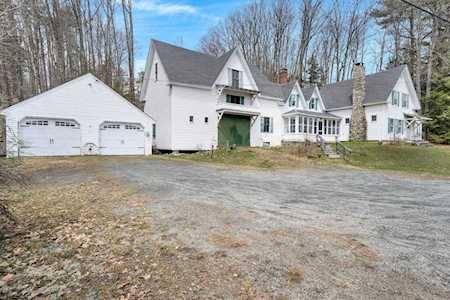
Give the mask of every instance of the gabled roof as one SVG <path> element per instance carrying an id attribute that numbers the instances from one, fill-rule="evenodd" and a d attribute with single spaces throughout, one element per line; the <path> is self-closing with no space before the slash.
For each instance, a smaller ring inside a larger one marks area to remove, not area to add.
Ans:
<path id="1" fill-rule="evenodd" d="M 315 86 L 308 86 L 310 87 L 305 87 L 301 89 L 305 99 L 305 101 L 308 101 L 311 97 L 314 92 L 315 88 Z"/>
<path id="2" fill-rule="evenodd" d="M 362 104 L 368 104 L 382 102 L 386 101 L 388 97 L 401 75 L 407 66 L 403 65 L 381 72 L 365 76 L 366 87 L 365 98 Z M 320 93 L 327 110 L 352 106 L 352 80 L 343 81 L 326 85 L 320 88 Z"/>
<path id="3" fill-rule="evenodd" d="M 217 77 L 233 52 L 232 50 L 218 57 L 175 46 L 170 44 L 155 40 L 152 40 L 152 44 L 157 52 L 167 74 L 169 81 L 179 83 L 207 86 L 212 86 Z"/>
<path id="4" fill-rule="evenodd" d="M 0 113 L 5 113 L 15 109 L 20 108 L 20 107 L 41 99 L 43 100 L 47 97 L 53 94 L 70 86 L 78 83 L 83 81 L 87 79 L 97 83 L 105 88 L 112 93 L 116 95 L 118 99 L 125 103 L 133 109 L 153 121 L 154 121 L 152 117 L 118 93 L 113 89 L 106 84 L 91 73 L 87 73 L 83 75 L 68 81 L 62 84 L 52 88 L 46 91 L 26 99 L 11 106 L 7 107 L 0 111 Z M 92 83 L 88 83 L 89 85 Z"/>
<path id="5" fill-rule="evenodd" d="M 199 52 L 175 46 L 164 42 L 152 40 L 152 44 L 158 54 L 166 72 L 170 82 L 187 84 L 205 86 L 212 86 L 217 78 L 220 72 L 224 67 L 234 50 L 230 50 L 221 56 L 217 57 Z M 287 87 L 270 81 L 266 77 L 257 66 L 249 65 L 250 72 L 262 95 L 276 98 L 285 99 L 284 94 Z"/>

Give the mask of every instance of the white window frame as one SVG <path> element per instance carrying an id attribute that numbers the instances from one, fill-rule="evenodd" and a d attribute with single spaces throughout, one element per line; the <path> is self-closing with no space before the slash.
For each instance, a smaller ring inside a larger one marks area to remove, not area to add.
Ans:
<path id="1" fill-rule="evenodd" d="M 263 117 L 265 116 L 261 117 L 261 133 L 273 133 L 273 118 L 271 117 Z M 266 121 L 268 120 L 268 122 L 266 125 Z"/>
<path id="2" fill-rule="evenodd" d="M 291 107 L 297 107 L 298 99 L 298 95 L 296 94 L 291 94 L 288 99 L 288 106 Z"/>
<path id="3" fill-rule="evenodd" d="M 290 117 L 289 120 L 289 133 L 296 133 L 296 117 Z"/>
<path id="4" fill-rule="evenodd" d="M 402 108 L 409 108 L 409 95 L 405 93 L 402 93 Z"/>
<path id="5" fill-rule="evenodd" d="M 393 90 L 392 93 L 392 105 L 395 106 L 400 107 L 400 92 Z"/>

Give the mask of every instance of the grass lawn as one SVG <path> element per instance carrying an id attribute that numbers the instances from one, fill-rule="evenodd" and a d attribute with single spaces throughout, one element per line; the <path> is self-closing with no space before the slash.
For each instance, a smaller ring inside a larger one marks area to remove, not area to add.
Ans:
<path id="1" fill-rule="evenodd" d="M 420 174 L 422 173 L 440 176 L 450 177 L 450 146 L 442 146 L 436 145 L 432 147 L 420 147 L 404 144 L 391 144 L 381 145 L 376 142 L 347 142 L 346 145 L 356 152 L 351 158 L 348 164 L 359 167 L 374 169 L 398 171 Z"/>
<path id="2" fill-rule="evenodd" d="M 227 150 L 221 149 L 215 150 L 213 154 L 210 152 L 200 152 L 189 154 L 183 154 L 163 156 L 169 159 L 182 160 L 190 160 L 198 162 L 214 163 L 216 164 L 267 169 L 274 168 L 299 167 L 305 166 L 319 160 L 321 153 L 320 149 L 316 146 L 305 147 L 303 146 L 286 146 L 284 147 L 262 148 L 239 148 L 232 150 Z M 156 158 L 160 158 L 162 156 L 156 156 Z"/>
<path id="3" fill-rule="evenodd" d="M 432 147 L 420 147 L 403 144 L 381 145 L 376 142 L 347 142 L 346 145 L 351 148 L 354 152 L 349 161 L 337 160 L 331 160 L 324 157 L 318 147 L 314 145 L 306 148 L 302 145 L 298 146 L 288 146 L 268 148 L 239 148 L 235 150 L 216 150 L 212 156 L 210 152 L 199 152 L 191 154 L 184 154 L 163 156 L 169 159 L 193 160 L 191 161 L 246 167 L 252 167 L 268 169 L 271 168 L 286 168 L 312 166 L 320 164 L 323 165 L 348 165 L 363 168 L 406 172 L 410 173 L 450 177 L 450 146 L 442 146 L 436 145 Z M 161 158 L 161 156 L 156 156 L 156 158 Z"/>

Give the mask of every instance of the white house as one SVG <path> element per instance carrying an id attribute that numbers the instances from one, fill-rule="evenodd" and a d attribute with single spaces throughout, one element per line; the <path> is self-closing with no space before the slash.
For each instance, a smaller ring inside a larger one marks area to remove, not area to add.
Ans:
<path id="1" fill-rule="evenodd" d="M 154 143 L 159 150 L 180 151 L 206 150 L 219 145 L 233 144 L 247 146 L 275 146 L 287 142 L 315 140 L 318 134 L 327 141 L 346 140 L 350 138 L 352 112 L 355 100 L 353 80 L 336 83 L 319 88 L 315 87 L 301 88 L 297 82 L 289 82 L 286 68 L 280 71 L 280 83 L 274 83 L 268 80 L 258 68 L 248 64 L 239 50 L 235 49 L 217 57 L 178 47 L 158 41 L 152 40 L 147 62 L 140 100 L 145 102 L 145 111 L 153 117 L 156 122 Z M 365 135 L 368 140 L 413 139 L 421 139 L 421 119 L 417 113 L 421 108 L 414 89 L 409 72 L 405 65 L 386 71 L 362 77 L 362 90 L 358 91 L 367 120 L 367 131 Z M 363 72 L 363 66 L 359 64 L 358 72 Z"/>
<path id="2" fill-rule="evenodd" d="M 0 112 L 6 118 L 6 141 L 7 155 L 11 157 L 16 155 L 31 156 L 54 156 L 99 154 L 104 155 L 150 155 L 152 150 L 152 127 L 154 123 L 150 116 L 136 107 L 90 73 L 82 76 L 50 90 L 9 107 Z"/>

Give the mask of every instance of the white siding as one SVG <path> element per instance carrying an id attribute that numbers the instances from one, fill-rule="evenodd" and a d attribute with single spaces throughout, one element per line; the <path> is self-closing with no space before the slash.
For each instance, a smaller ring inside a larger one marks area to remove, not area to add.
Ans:
<path id="1" fill-rule="evenodd" d="M 258 88 L 254 84 L 252 76 L 246 66 L 244 60 L 240 56 L 239 52 L 235 51 L 230 57 L 228 61 L 216 80 L 216 84 L 225 85 L 231 85 L 231 81 L 229 74 L 229 69 L 234 69 L 243 73 L 241 77 L 242 81 L 240 84 L 242 88 L 255 90 Z"/>
<path id="2" fill-rule="evenodd" d="M 352 109 L 344 109 L 342 110 L 334 110 L 330 112 L 332 114 L 340 117 L 341 119 L 339 133 L 339 137 L 338 137 L 340 141 L 348 141 L 349 139 L 350 126 L 351 122 L 349 124 L 345 124 L 345 119 L 347 118 L 351 118 Z"/>
<path id="3" fill-rule="evenodd" d="M 156 123 L 156 137 L 154 143 L 158 149 L 164 149 L 168 150 L 172 149 L 172 125 L 171 101 L 171 89 L 168 84 L 168 78 L 164 69 L 156 52 L 155 51 L 147 72 L 149 72 L 148 87 L 145 92 L 145 95 L 141 98 L 145 103 L 144 111 L 153 117 Z M 156 80 L 154 69 L 155 69 L 155 63 L 158 63 L 158 80 Z"/>
<path id="4" fill-rule="evenodd" d="M 210 150 L 212 145 L 217 146 L 217 122 L 218 122 L 216 109 L 217 103 L 217 94 L 212 90 L 207 90 L 178 86 L 174 86 L 172 92 L 172 113 L 171 117 L 172 121 L 171 133 L 172 137 L 172 150 Z M 194 116 L 194 122 L 189 122 L 189 116 Z M 208 123 L 205 123 L 205 117 L 208 117 Z"/>
<path id="5" fill-rule="evenodd" d="M 7 128 L 8 153 L 10 156 L 18 152 L 17 151 L 14 141 L 18 135 L 18 123 L 26 117 L 35 117 L 65 119 L 74 119 L 80 124 L 81 136 L 81 154 L 86 150 L 82 147 L 90 142 L 99 147 L 99 128 L 101 123 L 107 121 L 140 123 L 145 129 L 146 134 L 145 141 L 145 155 L 151 154 L 151 128 L 153 122 L 150 117 L 146 115 L 99 80 L 92 75 L 88 74 L 47 92 L 24 101 L 1 112 L 6 116 Z"/>
<path id="6" fill-rule="evenodd" d="M 373 140 L 377 141 L 382 140 L 387 140 L 387 134 L 388 130 L 387 125 L 387 116 L 388 106 L 385 104 L 381 104 L 379 105 L 365 106 L 365 111 L 367 123 L 367 140 Z M 376 121 L 372 121 L 372 116 L 376 114 Z"/>
<path id="7" fill-rule="evenodd" d="M 284 130 L 283 118 L 281 116 L 281 108 L 279 104 L 279 101 L 262 99 L 258 99 L 260 106 L 258 110 L 261 114 L 261 117 L 269 117 L 273 118 L 273 133 L 261 133 L 261 120 L 259 116 L 251 128 L 251 146 L 262 146 L 264 142 L 269 142 L 271 146 L 276 146 L 281 145 L 281 141 L 283 136 Z"/>

